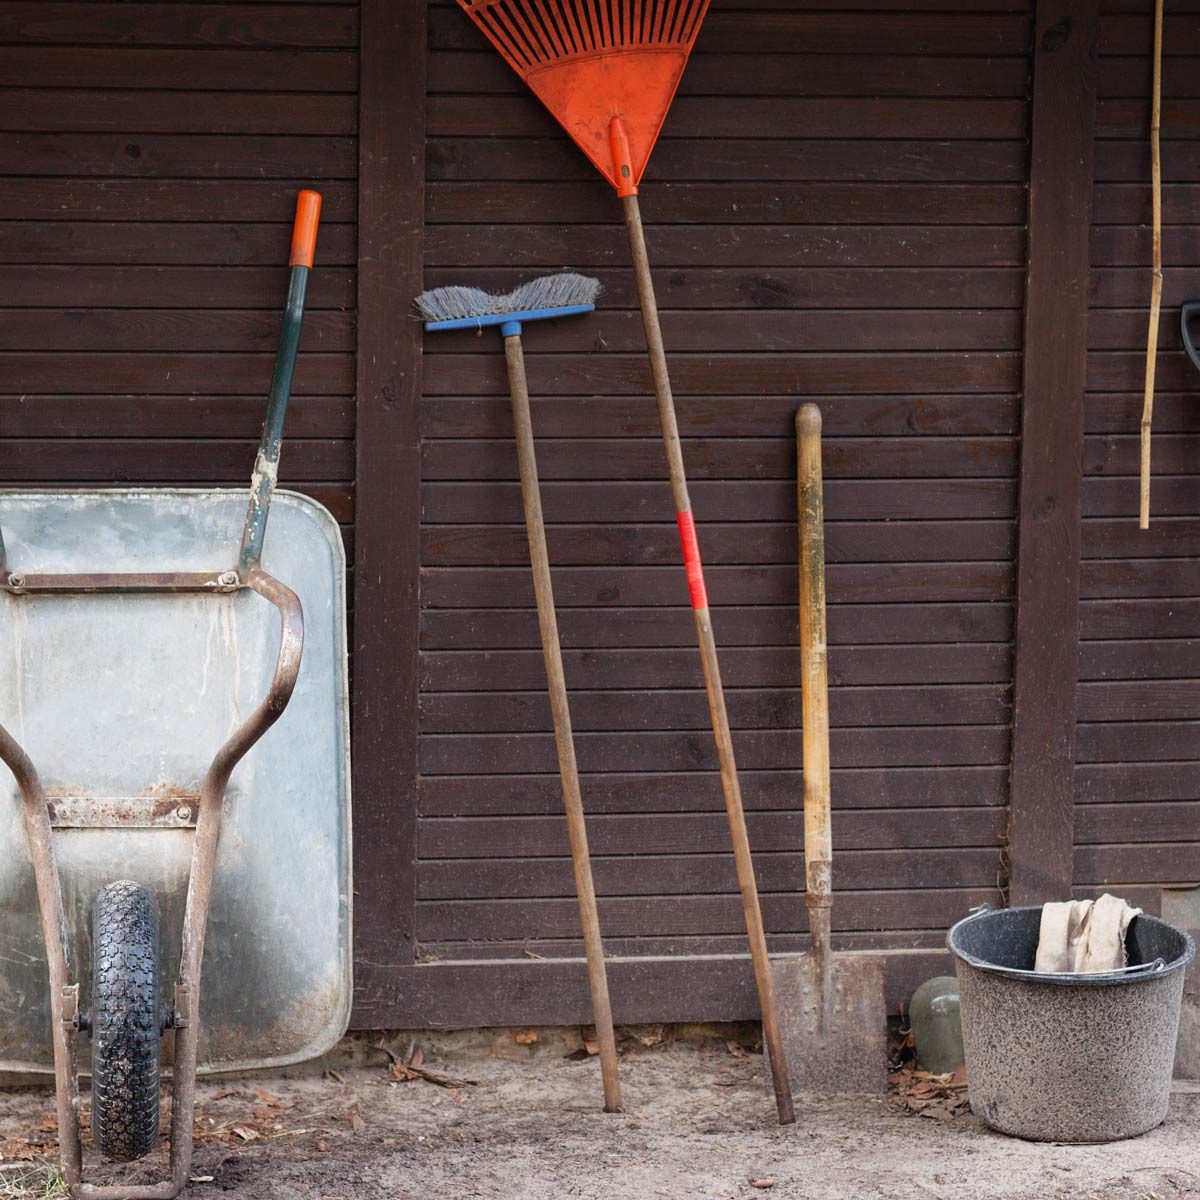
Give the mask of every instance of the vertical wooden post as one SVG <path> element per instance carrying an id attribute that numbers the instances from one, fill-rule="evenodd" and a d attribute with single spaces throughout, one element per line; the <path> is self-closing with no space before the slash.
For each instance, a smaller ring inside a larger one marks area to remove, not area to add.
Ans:
<path id="1" fill-rule="evenodd" d="M 360 999 L 371 990 L 373 968 L 411 964 L 415 959 L 415 856 L 417 733 L 417 659 L 420 475 L 418 428 L 422 325 L 406 318 L 413 297 L 421 290 L 423 270 L 426 4 L 362 0 L 360 46 L 354 633 L 353 760 L 356 984 Z"/>
<path id="2" fill-rule="evenodd" d="M 1075 728 L 1078 645 L 1082 453 L 1097 67 L 1098 0 L 1037 0 L 1035 26 L 1017 561 L 1013 731 L 1010 785 L 1010 904 L 1019 905 L 1069 898 L 1072 881 Z"/>

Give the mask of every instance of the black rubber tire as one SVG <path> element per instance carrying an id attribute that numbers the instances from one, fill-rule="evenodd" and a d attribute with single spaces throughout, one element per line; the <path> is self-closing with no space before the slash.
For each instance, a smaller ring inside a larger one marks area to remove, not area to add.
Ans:
<path id="1" fill-rule="evenodd" d="M 103 1155 L 118 1162 L 132 1161 L 150 1152 L 158 1142 L 159 1120 L 161 1013 L 159 991 L 159 916 L 154 894 L 135 882 L 124 880 L 109 884 L 98 894 L 92 914 L 93 962 L 91 1029 L 93 1042 L 92 1119 L 94 1141 Z"/>

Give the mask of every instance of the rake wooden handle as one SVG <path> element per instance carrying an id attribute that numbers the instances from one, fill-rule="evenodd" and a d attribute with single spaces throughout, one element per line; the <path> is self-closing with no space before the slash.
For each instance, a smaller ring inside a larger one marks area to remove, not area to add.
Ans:
<path id="1" fill-rule="evenodd" d="M 648 348 L 673 497 L 680 529 L 692 606 L 744 914 L 761 1011 L 764 1041 L 769 1053 L 779 1123 L 791 1124 L 795 1117 L 767 947 L 714 638 L 695 533 L 665 352 L 637 198 L 636 194 L 621 197 Z"/>
<path id="2" fill-rule="evenodd" d="M 621 1091 L 612 1015 L 590 858 L 557 625 L 536 462 L 526 374 L 520 335 L 504 337 L 524 510 L 560 776 L 586 956 L 595 1027 L 600 1048 L 600 1063 L 606 1112 L 621 1112 Z"/>
<path id="3" fill-rule="evenodd" d="M 823 489 L 821 446 L 822 415 L 816 405 L 804 404 L 796 414 L 799 557 L 799 612 L 803 737 L 804 839 L 807 902 L 812 952 L 823 980 L 822 997 L 828 997 L 831 959 L 832 853 Z"/>

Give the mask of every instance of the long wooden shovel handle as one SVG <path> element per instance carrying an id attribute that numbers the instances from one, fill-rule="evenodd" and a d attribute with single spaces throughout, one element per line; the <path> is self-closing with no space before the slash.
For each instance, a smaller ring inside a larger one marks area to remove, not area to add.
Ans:
<path id="1" fill-rule="evenodd" d="M 799 613 L 803 734 L 804 839 L 806 874 L 806 895 L 813 955 L 824 978 L 829 969 L 832 892 L 832 849 L 825 576 L 823 485 L 821 449 L 822 418 L 818 406 L 806 403 L 796 414 L 799 553 Z"/>
<path id="2" fill-rule="evenodd" d="M 582 929 L 597 1038 L 606 1112 L 621 1111 L 621 1093 L 615 1037 L 573 738 L 551 580 L 533 438 L 527 381 L 520 335 L 504 338 L 524 509 L 549 696 Z"/>
<path id="3" fill-rule="evenodd" d="M 622 201 L 646 337 L 701 658 L 747 932 L 761 1010 L 764 1041 L 769 1054 L 779 1122 L 786 1125 L 795 1121 L 792 1096 L 773 986 L 773 982 L 718 661 L 687 485 L 667 364 L 636 193 L 622 197 Z"/>

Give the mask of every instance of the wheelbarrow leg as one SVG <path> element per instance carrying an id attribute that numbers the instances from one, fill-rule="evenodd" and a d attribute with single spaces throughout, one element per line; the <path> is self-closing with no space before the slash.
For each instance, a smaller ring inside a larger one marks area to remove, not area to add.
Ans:
<path id="1" fill-rule="evenodd" d="M 246 584 L 280 610 L 281 636 L 275 673 L 267 697 L 220 749 L 209 768 L 202 787 L 185 910 L 179 980 L 175 990 L 176 1024 L 172 1106 L 171 1173 L 177 1191 L 188 1184 L 192 1154 L 201 966 L 225 793 L 232 771 L 245 754 L 281 716 L 290 699 L 299 672 L 303 646 L 303 615 L 299 598 L 290 589 L 254 565 L 246 575 Z"/>
<path id="2" fill-rule="evenodd" d="M 24 822 L 35 878 L 48 967 L 60 1158 L 65 1183 L 72 1194 L 81 1181 L 81 1144 L 79 1122 L 79 1099 L 75 1041 L 78 1025 L 78 984 L 71 981 L 65 914 L 46 798 L 35 766 L 18 742 L 0 725 L 0 758 L 9 766 L 20 788 Z"/>

